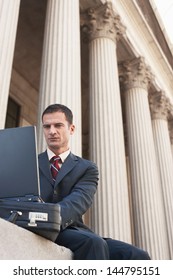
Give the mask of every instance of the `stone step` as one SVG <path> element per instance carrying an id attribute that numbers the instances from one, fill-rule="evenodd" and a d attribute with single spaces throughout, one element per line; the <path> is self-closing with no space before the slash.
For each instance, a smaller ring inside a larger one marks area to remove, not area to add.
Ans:
<path id="1" fill-rule="evenodd" d="M 68 260 L 72 259 L 72 253 L 69 249 L 60 246 L 54 243 L 53 242 L 33 233 L 18 226 L 4 220 L 0 218 L 0 259 L 3 260 L 28 260 L 26 259 L 35 260 Z"/>

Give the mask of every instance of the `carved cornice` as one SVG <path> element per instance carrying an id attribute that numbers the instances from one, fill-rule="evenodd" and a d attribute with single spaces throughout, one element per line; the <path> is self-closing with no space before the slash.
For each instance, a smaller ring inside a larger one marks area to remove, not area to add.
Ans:
<path id="1" fill-rule="evenodd" d="M 151 112 L 151 118 L 154 119 L 160 119 L 167 120 L 168 118 L 170 107 L 170 102 L 168 97 L 166 97 L 165 93 L 162 91 L 158 91 L 160 92 L 156 92 L 149 95 L 149 101 Z"/>
<path id="2" fill-rule="evenodd" d="M 97 8 L 91 8 L 86 11 L 83 15 L 82 30 L 83 38 L 85 41 L 87 40 L 91 41 L 98 38 L 108 38 L 113 40 L 114 41 L 118 40 L 121 35 L 125 32 L 125 28 L 122 24 L 121 21 L 120 16 L 116 14 L 113 10 L 112 3 L 110 2 L 106 2 L 105 4 Z"/>
<path id="3" fill-rule="evenodd" d="M 153 75 L 149 66 L 147 66 L 143 57 L 139 57 L 129 61 L 123 62 L 119 67 L 119 71 L 120 81 L 122 86 L 124 90 L 128 90 L 134 88 L 142 88 L 146 90 L 148 90 L 149 85 L 152 79 L 153 79 Z"/>

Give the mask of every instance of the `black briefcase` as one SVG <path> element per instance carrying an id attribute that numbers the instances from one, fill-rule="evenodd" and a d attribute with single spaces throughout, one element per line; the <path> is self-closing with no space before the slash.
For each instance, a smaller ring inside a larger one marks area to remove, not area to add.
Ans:
<path id="1" fill-rule="evenodd" d="M 31 201 L 26 201 L 11 199 L 0 199 L 0 217 L 19 226 L 48 239 L 52 241 L 55 241 L 59 233 L 60 229 L 61 221 L 60 210 L 60 206 L 57 204 L 48 203 Z"/>

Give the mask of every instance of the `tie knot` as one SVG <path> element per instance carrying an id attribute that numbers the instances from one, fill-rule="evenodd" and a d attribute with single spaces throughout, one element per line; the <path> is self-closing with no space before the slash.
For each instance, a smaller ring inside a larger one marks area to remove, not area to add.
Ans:
<path id="1" fill-rule="evenodd" d="M 51 158 L 51 162 L 54 163 L 57 161 L 58 162 L 62 161 L 60 160 L 62 159 L 58 156 L 54 156 Z"/>

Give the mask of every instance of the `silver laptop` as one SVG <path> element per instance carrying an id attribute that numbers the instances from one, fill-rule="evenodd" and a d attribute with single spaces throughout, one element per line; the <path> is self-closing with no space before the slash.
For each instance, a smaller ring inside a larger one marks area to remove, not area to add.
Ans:
<path id="1" fill-rule="evenodd" d="M 26 127 L 9 128 L 0 130 L 0 199 L 5 198 L 17 200 L 37 201 L 40 200 L 40 190 L 38 170 L 38 165 L 36 133 L 36 126 L 28 126 Z"/>

